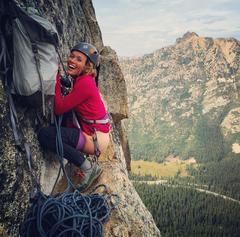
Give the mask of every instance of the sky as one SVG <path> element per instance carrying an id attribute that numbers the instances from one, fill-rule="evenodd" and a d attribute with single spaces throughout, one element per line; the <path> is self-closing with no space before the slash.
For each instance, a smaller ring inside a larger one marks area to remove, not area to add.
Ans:
<path id="1" fill-rule="evenodd" d="M 141 56 L 166 46 L 173 45 L 177 38 L 181 37 L 187 32 L 194 32 L 203 37 L 222 38 L 228 38 L 232 37 L 240 40 L 240 0 L 92 0 L 95 10 L 97 20 L 101 30 L 104 44 L 111 47 L 117 52 L 118 56 L 127 57 Z"/>

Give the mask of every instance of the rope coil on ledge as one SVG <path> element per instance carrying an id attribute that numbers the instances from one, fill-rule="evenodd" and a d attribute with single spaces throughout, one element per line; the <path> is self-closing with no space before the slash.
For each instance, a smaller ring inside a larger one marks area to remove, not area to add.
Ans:
<path id="1" fill-rule="evenodd" d="M 66 237 L 70 236 L 75 237 L 79 236 L 90 237 L 98 237 L 103 236 L 103 225 L 108 219 L 112 210 L 118 205 L 118 199 L 114 205 L 111 201 L 111 198 L 117 198 L 113 195 L 102 195 L 94 193 L 87 196 L 83 195 L 77 190 L 72 193 L 63 193 L 55 197 L 47 196 L 40 192 L 26 214 L 25 219 L 20 228 L 20 236 L 23 237 Z"/>

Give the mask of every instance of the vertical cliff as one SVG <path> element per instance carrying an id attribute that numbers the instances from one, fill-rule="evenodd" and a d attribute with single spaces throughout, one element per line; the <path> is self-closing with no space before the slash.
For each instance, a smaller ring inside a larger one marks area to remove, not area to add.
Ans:
<path id="1" fill-rule="evenodd" d="M 128 177 L 126 161 L 130 159 L 127 142 L 121 124 L 121 120 L 128 117 L 127 96 L 125 81 L 119 66 L 116 54 L 111 48 L 103 45 L 101 33 L 96 18 L 94 9 L 91 0 L 73 0 L 69 1 L 63 0 L 42 0 L 40 6 L 41 9 L 49 20 L 55 25 L 60 37 L 60 47 L 62 56 L 66 58 L 70 47 L 80 41 L 87 41 L 93 43 L 98 49 L 101 55 L 100 61 L 101 65 L 101 69 L 99 81 L 99 87 L 112 119 L 112 123 L 111 142 L 107 151 L 100 157 L 99 161 L 104 170 L 99 182 L 107 184 L 110 190 L 120 196 L 121 202 L 117 209 L 113 212 L 109 221 L 105 226 L 105 236 L 127 237 L 128 236 L 160 236 L 160 233 L 155 224 L 151 215 L 145 207 L 136 192 Z M 31 182 L 25 154 L 19 151 L 15 146 L 13 135 L 9 119 L 9 110 L 6 95 L 3 88 L 2 82 L 0 80 L 0 157 L 0 201 L 0 236 L 18 236 L 18 227 L 29 204 L 29 194 Z M 48 155 L 44 158 L 36 136 L 34 110 L 15 100 L 17 107 L 18 117 L 26 139 L 31 146 L 34 168 L 41 182 L 42 188 L 44 192 L 49 193 L 51 189 L 57 173 L 58 165 L 54 158 L 50 159 Z M 22 0 L 21 3 L 26 6 L 30 1 L 26 1 Z M 64 188 L 59 184 L 58 189 Z"/>

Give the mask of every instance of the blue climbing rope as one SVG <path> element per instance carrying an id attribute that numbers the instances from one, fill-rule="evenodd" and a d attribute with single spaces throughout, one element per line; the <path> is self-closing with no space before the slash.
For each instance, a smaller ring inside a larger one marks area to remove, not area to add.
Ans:
<path id="1" fill-rule="evenodd" d="M 78 237 L 99 237 L 103 236 L 103 224 L 108 220 L 112 210 L 116 208 L 120 201 L 119 196 L 115 194 L 108 194 L 106 185 L 99 185 L 88 195 L 81 194 L 76 188 L 66 173 L 63 162 L 63 147 L 60 128 L 62 119 L 60 116 L 55 122 L 57 131 L 56 142 L 56 148 L 60 164 L 60 167 L 64 174 L 68 182 L 68 187 L 64 192 L 56 196 L 46 195 L 40 190 L 40 185 L 37 186 L 38 191 L 32 200 L 32 204 L 28 210 L 20 227 L 20 237 Z M 103 194 L 95 193 L 98 188 L 104 188 Z M 74 188 L 75 192 L 69 192 L 70 187 Z M 58 176 L 56 181 L 54 187 L 58 179 L 60 172 L 58 172 Z"/>
<path id="2" fill-rule="evenodd" d="M 64 166 L 64 158 L 63 145 L 62 141 L 61 130 L 62 116 L 57 116 L 59 117 L 55 117 L 54 119 L 56 130 L 56 147 L 57 157 L 59 161 L 60 167 L 59 166 L 59 171 L 55 182 L 53 186 L 52 191 L 53 192 L 60 176 L 61 170 L 62 170 L 65 177 L 67 181 L 67 189 L 64 191 L 67 192 L 72 189 L 77 189 L 76 187 L 67 174 L 67 173 Z"/>
<path id="3" fill-rule="evenodd" d="M 72 193 L 63 193 L 56 197 L 41 195 L 40 194 L 26 214 L 25 220 L 21 227 L 20 236 L 29 237 L 66 237 L 71 236 L 75 237 L 79 236 L 92 237 L 98 237 L 103 236 L 103 225 L 109 218 L 111 211 L 115 206 L 109 204 L 106 196 L 95 193 L 90 195 L 83 195 L 77 190 Z"/>

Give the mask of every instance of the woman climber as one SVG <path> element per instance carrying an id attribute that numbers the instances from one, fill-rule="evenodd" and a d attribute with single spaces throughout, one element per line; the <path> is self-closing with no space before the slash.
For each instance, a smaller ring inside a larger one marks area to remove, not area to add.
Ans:
<path id="1" fill-rule="evenodd" d="M 68 94 L 63 95 L 63 86 L 61 82 L 61 72 L 57 76 L 56 81 L 54 103 L 54 113 L 57 115 L 63 115 L 63 122 L 61 127 L 61 131 L 63 146 L 64 158 L 75 165 L 80 168 L 82 177 L 79 190 L 85 190 L 99 177 L 102 172 L 101 168 L 97 163 L 93 163 L 86 159 L 82 153 L 100 155 L 96 153 L 102 152 L 107 148 L 109 141 L 109 136 L 110 124 L 106 109 L 102 100 L 95 81 L 97 74 L 98 59 L 99 55 L 95 47 L 89 43 L 81 42 L 72 48 L 67 63 L 67 73 L 72 79 L 72 87 Z M 47 127 L 41 128 L 38 135 L 41 146 L 46 149 L 56 152 L 56 130 L 55 126 L 51 126 Z"/>

